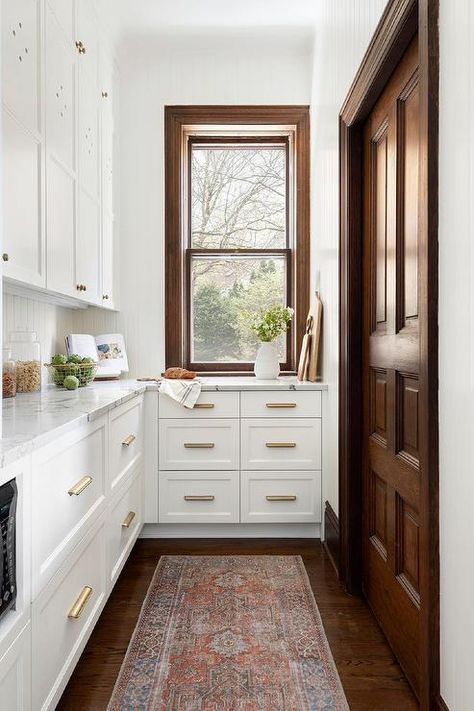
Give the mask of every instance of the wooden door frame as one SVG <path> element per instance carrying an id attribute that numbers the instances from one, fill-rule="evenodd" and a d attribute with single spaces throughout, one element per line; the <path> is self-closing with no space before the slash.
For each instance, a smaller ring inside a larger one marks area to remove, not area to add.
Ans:
<path id="1" fill-rule="evenodd" d="M 420 438 L 421 442 L 420 465 L 430 476 L 422 478 L 420 510 L 420 570 L 421 618 L 420 703 L 422 709 L 441 708 L 442 704 L 439 694 L 439 637 L 438 424 L 438 86 L 439 64 L 438 29 L 438 0 L 390 0 L 379 23 L 340 113 L 340 341 L 339 390 L 339 509 L 340 529 L 339 574 L 341 582 L 350 593 L 360 593 L 362 579 L 362 256 L 363 124 L 413 37 L 418 31 L 420 98 L 420 142 L 427 156 L 420 166 L 419 263 L 421 283 L 427 285 L 420 295 L 420 359 L 421 405 Z"/>

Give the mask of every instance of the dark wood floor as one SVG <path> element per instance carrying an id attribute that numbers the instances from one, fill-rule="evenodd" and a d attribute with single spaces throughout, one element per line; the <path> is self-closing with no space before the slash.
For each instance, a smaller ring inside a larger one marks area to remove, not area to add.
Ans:
<path id="1" fill-rule="evenodd" d="M 339 586 L 335 572 L 321 544 L 312 540 L 184 540 L 144 540 L 138 541 L 112 593 L 58 706 L 58 711 L 105 711 L 117 676 L 153 573 L 160 556 L 164 554 L 222 555 L 229 554 L 300 554 L 304 560 L 334 658 L 352 711 L 410 711 L 418 706 L 405 678 L 370 611 L 363 601 L 345 594 Z"/>

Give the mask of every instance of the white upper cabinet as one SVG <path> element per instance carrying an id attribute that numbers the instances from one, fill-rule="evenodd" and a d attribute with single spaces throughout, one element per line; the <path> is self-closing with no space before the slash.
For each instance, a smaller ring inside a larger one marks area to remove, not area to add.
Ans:
<path id="1" fill-rule="evenodd" d="M 81 190 L 79 194 L 79 209 L 78 236 L 76 242 L 76 288 L 79 296 L 85 301 L 98 304 L 102 302 L 100 291 L 100 248 L 99 244 L 100 226 L 99 203 L 86 192 Z"/>
<path id="2" fill-rule="evenodd" d="M 114 251 L 113 247 L 115 222 L 114 217 L 113 192 L 114 168 L 114 103 L 115 97 L 114 84 L 114 66 L 104 51 L 101 55 L 100 70 L 100 80 L 99 85 L 101 101 L 101 185 L 102 207 L 101 242 L 102 252 L 102 295 L 102 305 L 107 308 L 113 308 L 114 304 L 113 287 L 113 273 Z"/>
<path id="3" fill-rule="evenodd" d="M 45 11 L 45 54 L 46 60 L 45 105 L 46 137 L 46 201 L 47 287 L 53 291 L 76 297 L 74 249 L 75 242 L 76 168 L 76 53 L 70 38 L 72 29 L 65 30 L 46 2 Z M 64 2 L 65 7 L 71 3 Z"/>
<path id="4" fill-rule="evenodd" d="M 3 111 L 3 184 L 4 226 L 3 249 L 4 275 L 37 286 L 45 286 L 45 265 L 43 215 L 43 142 L 42 99 L 41 90 L 42 80 L 40 3 L 36 0 L 2 1 L 2 89 Z"/>
<path id="5" fill-rule="evenodd" d="M 3 192 L 4 215 L 3 272 L 7 278 L 91 304 L 108 307 L 113 307 L 113 245 L 114 223 L 113 196 L 114 147 L 113 60 L 99 23 L 94 0 L 0 0 L 2 11 L 2 81 L 4 169 Z"/>
<path id="6" fill-rule="evenodd" d="M 103 207 L 112 217 L 114 213 L 113 205 L 114 147 L 114 78 L 113 65 L 104 52 L 101 59 L 100 87 L 101 103 L 101 130 L 102 170 L 102 199 Z"/>
<path id="7" fill-rule="evenodd" d="M 47 151 L 71 171 L 75 171 L 75 124 L 76 102 L 75 92 L 76 88 L 76 54 L 73 50 L 71 44 L 52 11 L 46 4 L 45 29 L 46 83 L 45 99 Z"/>

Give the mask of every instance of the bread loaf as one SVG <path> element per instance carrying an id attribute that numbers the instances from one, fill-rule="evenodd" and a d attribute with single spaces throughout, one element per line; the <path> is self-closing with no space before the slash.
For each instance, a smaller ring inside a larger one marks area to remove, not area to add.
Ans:
<path id="1" fill-rule="evenodd" d="M 185 369 L 178 367 L 172 367 L 167 369 L 163 374 L 163 377 L 170 379 L 193 379 L 197 376 L 196 372 Z"/>

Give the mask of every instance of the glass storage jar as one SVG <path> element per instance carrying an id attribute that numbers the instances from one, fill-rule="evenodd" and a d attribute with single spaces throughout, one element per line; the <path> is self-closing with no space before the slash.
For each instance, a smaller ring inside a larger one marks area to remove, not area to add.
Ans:
<path id="1" fill-rule="evenodd" d="M 6 398 L 15 397 L 17 388 L 16 375 L 16 364 L 12 357 L 11 349 L 4 348 L 3 351 L 2 378 L 2 397 Z"/>
<path id="2" fill-rule="evenodd" d="M 18 331 L 10 333 L 10 339 L 7 348 L 11 350 L 12 357 L 16 364 L 17 393 L 41 391 L 41 348 L 40 344 L 36 339 L 36 332 L 22 332 Z"/>

